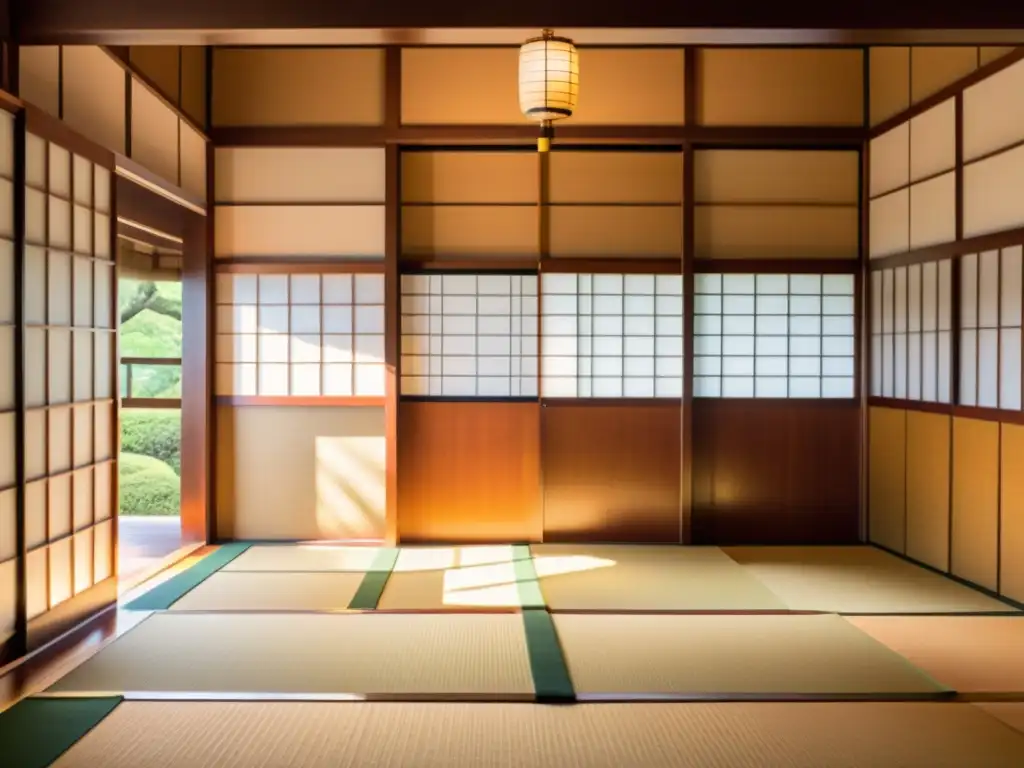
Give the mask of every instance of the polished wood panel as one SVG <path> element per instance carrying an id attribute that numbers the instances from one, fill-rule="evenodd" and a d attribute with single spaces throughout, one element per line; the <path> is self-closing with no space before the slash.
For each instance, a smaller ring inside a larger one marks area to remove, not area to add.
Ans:
<path id="1" fill-rule="evenodd" d="M 539 541 L 542 533 L 540 475 L 540 405 L 535 402 L 420 402 L 403 400 L 398 413 L 398 536 L 401 541 Z"/>
<path id="2" fill-rule="evenodd" d="M 860 410 L 856 401 L 695 399 L 693 403 L 693 537 L 696 544 L 850 544 L 858 540 Z"/>
<path id="3" fill-rule="evenodd" d="M 591 405 L 583 401 L 569 405 L 545 405 L 541 411 L 541 454 L 543 470 L 544 541 L 654 542 L 680 543 L 681 407 L 679 401 L 657 402 L 635 405 L 626 400 L 613 405 Z"/>

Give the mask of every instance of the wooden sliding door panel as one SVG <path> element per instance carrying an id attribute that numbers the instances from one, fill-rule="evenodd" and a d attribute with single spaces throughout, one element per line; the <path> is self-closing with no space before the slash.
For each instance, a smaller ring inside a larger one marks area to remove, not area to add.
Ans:
<path id="1" fill-rule="evenodd" d="M 950 569 L 953 574 L 991 590 L 997 589 L 998 569 L 999 465 L 999 437 L 1000 427 L 999 423 L 962 418 L 953 418 L 952 553 Z"/>
<path id="2" fill-rule="evenodd" d="M 869 538 L 871 542 L 900 553 L 905 552 L 906 502 L 906 454 L 907 424 L 905 411 L 886 408 L 871 408 L 869 414 L 869 495 Z"/>
<path id="3" fill-rule="evenodd" d="M 906 427 L 906 556 L 946 572 L 949 568 L 950 466 L 951 418 L 947 415 L 908 411 Z"/>
<path id="4" fill-rule="evenodd" d="M 612 405 L 548 404 L 541 411 L 545 541 L 581 541 L 681 543 L 681 406 L 678 401 L 651 405 Z"/>
<path id="5" fill-rule="evenodd" d="M 401 541 L 471 542 L 476 541 L 539 541 L 541 537 L 540 442 L 540 405 L 536 402 L 441 402 L 403 401 L 399 410 L 398 438 L 398 534 Z"/>
<path id="6" fill-rule="evenodd" d="M 693 402 L 693 455 L 694 503 L 692 528 L 694 544 L 851 544 L 858 539 L 859 463 L 859 412 L 856 401 L 787 400 L 771 401 L 701 398 Z"/>

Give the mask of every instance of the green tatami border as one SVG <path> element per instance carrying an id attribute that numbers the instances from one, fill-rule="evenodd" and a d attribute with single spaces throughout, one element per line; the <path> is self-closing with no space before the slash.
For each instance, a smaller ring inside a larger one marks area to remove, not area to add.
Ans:
<path id="1" fill-rule="evenodd" d="M 122 702 L 123 696 L 87 698 L 26 698 L 0 715 L 0 764 L 14 768 L 45 768 L 51 765 L 105 718 Z"/>
<path id="2" fill-rule="evenodd" d="M 161 583 L 124 606 L 125 610 L 167 610 L 176 602 L 210 576 L 238 557 L 250 547 L 250 543 L 235 542 L 219 545 L 217 549 L 186 570 Z"/>
<path id="3" fill-rule="evenodd" d="M 529 545 L 515 545 L 513 554 L 515 574 L 522 611 L 524 630 L 536 698 L 540 702 L 567 702 L 576 700 L 575 692 L 564 655 L 553 620 L 545 605 Z"/>
<path id="4" fill-rule="evenodd" d="M 351 610 L 376 610 L 381 597 L 399 556 L 399 548 L 388 547 L 378 550 L 373 562 L 365 574 L 360 585 L 347 607 Z"/>

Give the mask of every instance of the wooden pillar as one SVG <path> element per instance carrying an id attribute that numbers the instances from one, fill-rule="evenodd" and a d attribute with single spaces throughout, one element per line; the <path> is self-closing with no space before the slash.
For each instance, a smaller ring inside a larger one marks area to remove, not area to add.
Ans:
<path id="1" fill-rule="evenodd" d="M 400 404 L 400 303 L 401 299 L 399 259 L 400 255 L 400 217 L 401 209 L 400 192 L 401 158 L 400 147 L 393 142 L 385 146 L 385 343 L 386 382 L 385 395 L 386 483 L 385 542 L 393 546 L 398 540 L 398 412 Z M 385 127 L 388 132 L 397 131 L 400 123 L 401 83 L 401 49 L 395 45 L 386 48 L 385 67 Z"/>

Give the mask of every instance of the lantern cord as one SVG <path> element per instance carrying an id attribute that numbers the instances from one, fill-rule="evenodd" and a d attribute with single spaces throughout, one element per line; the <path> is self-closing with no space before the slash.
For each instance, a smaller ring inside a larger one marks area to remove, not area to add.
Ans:
<path id="1" fill-rule="evenodd" d="M 550 151 L 552 136 L 553 138 L 553 122 L 550 120 L 543 120 L 541 123 L 541 133 L 538 139 L 538 152 L 546 152 Z"/>

